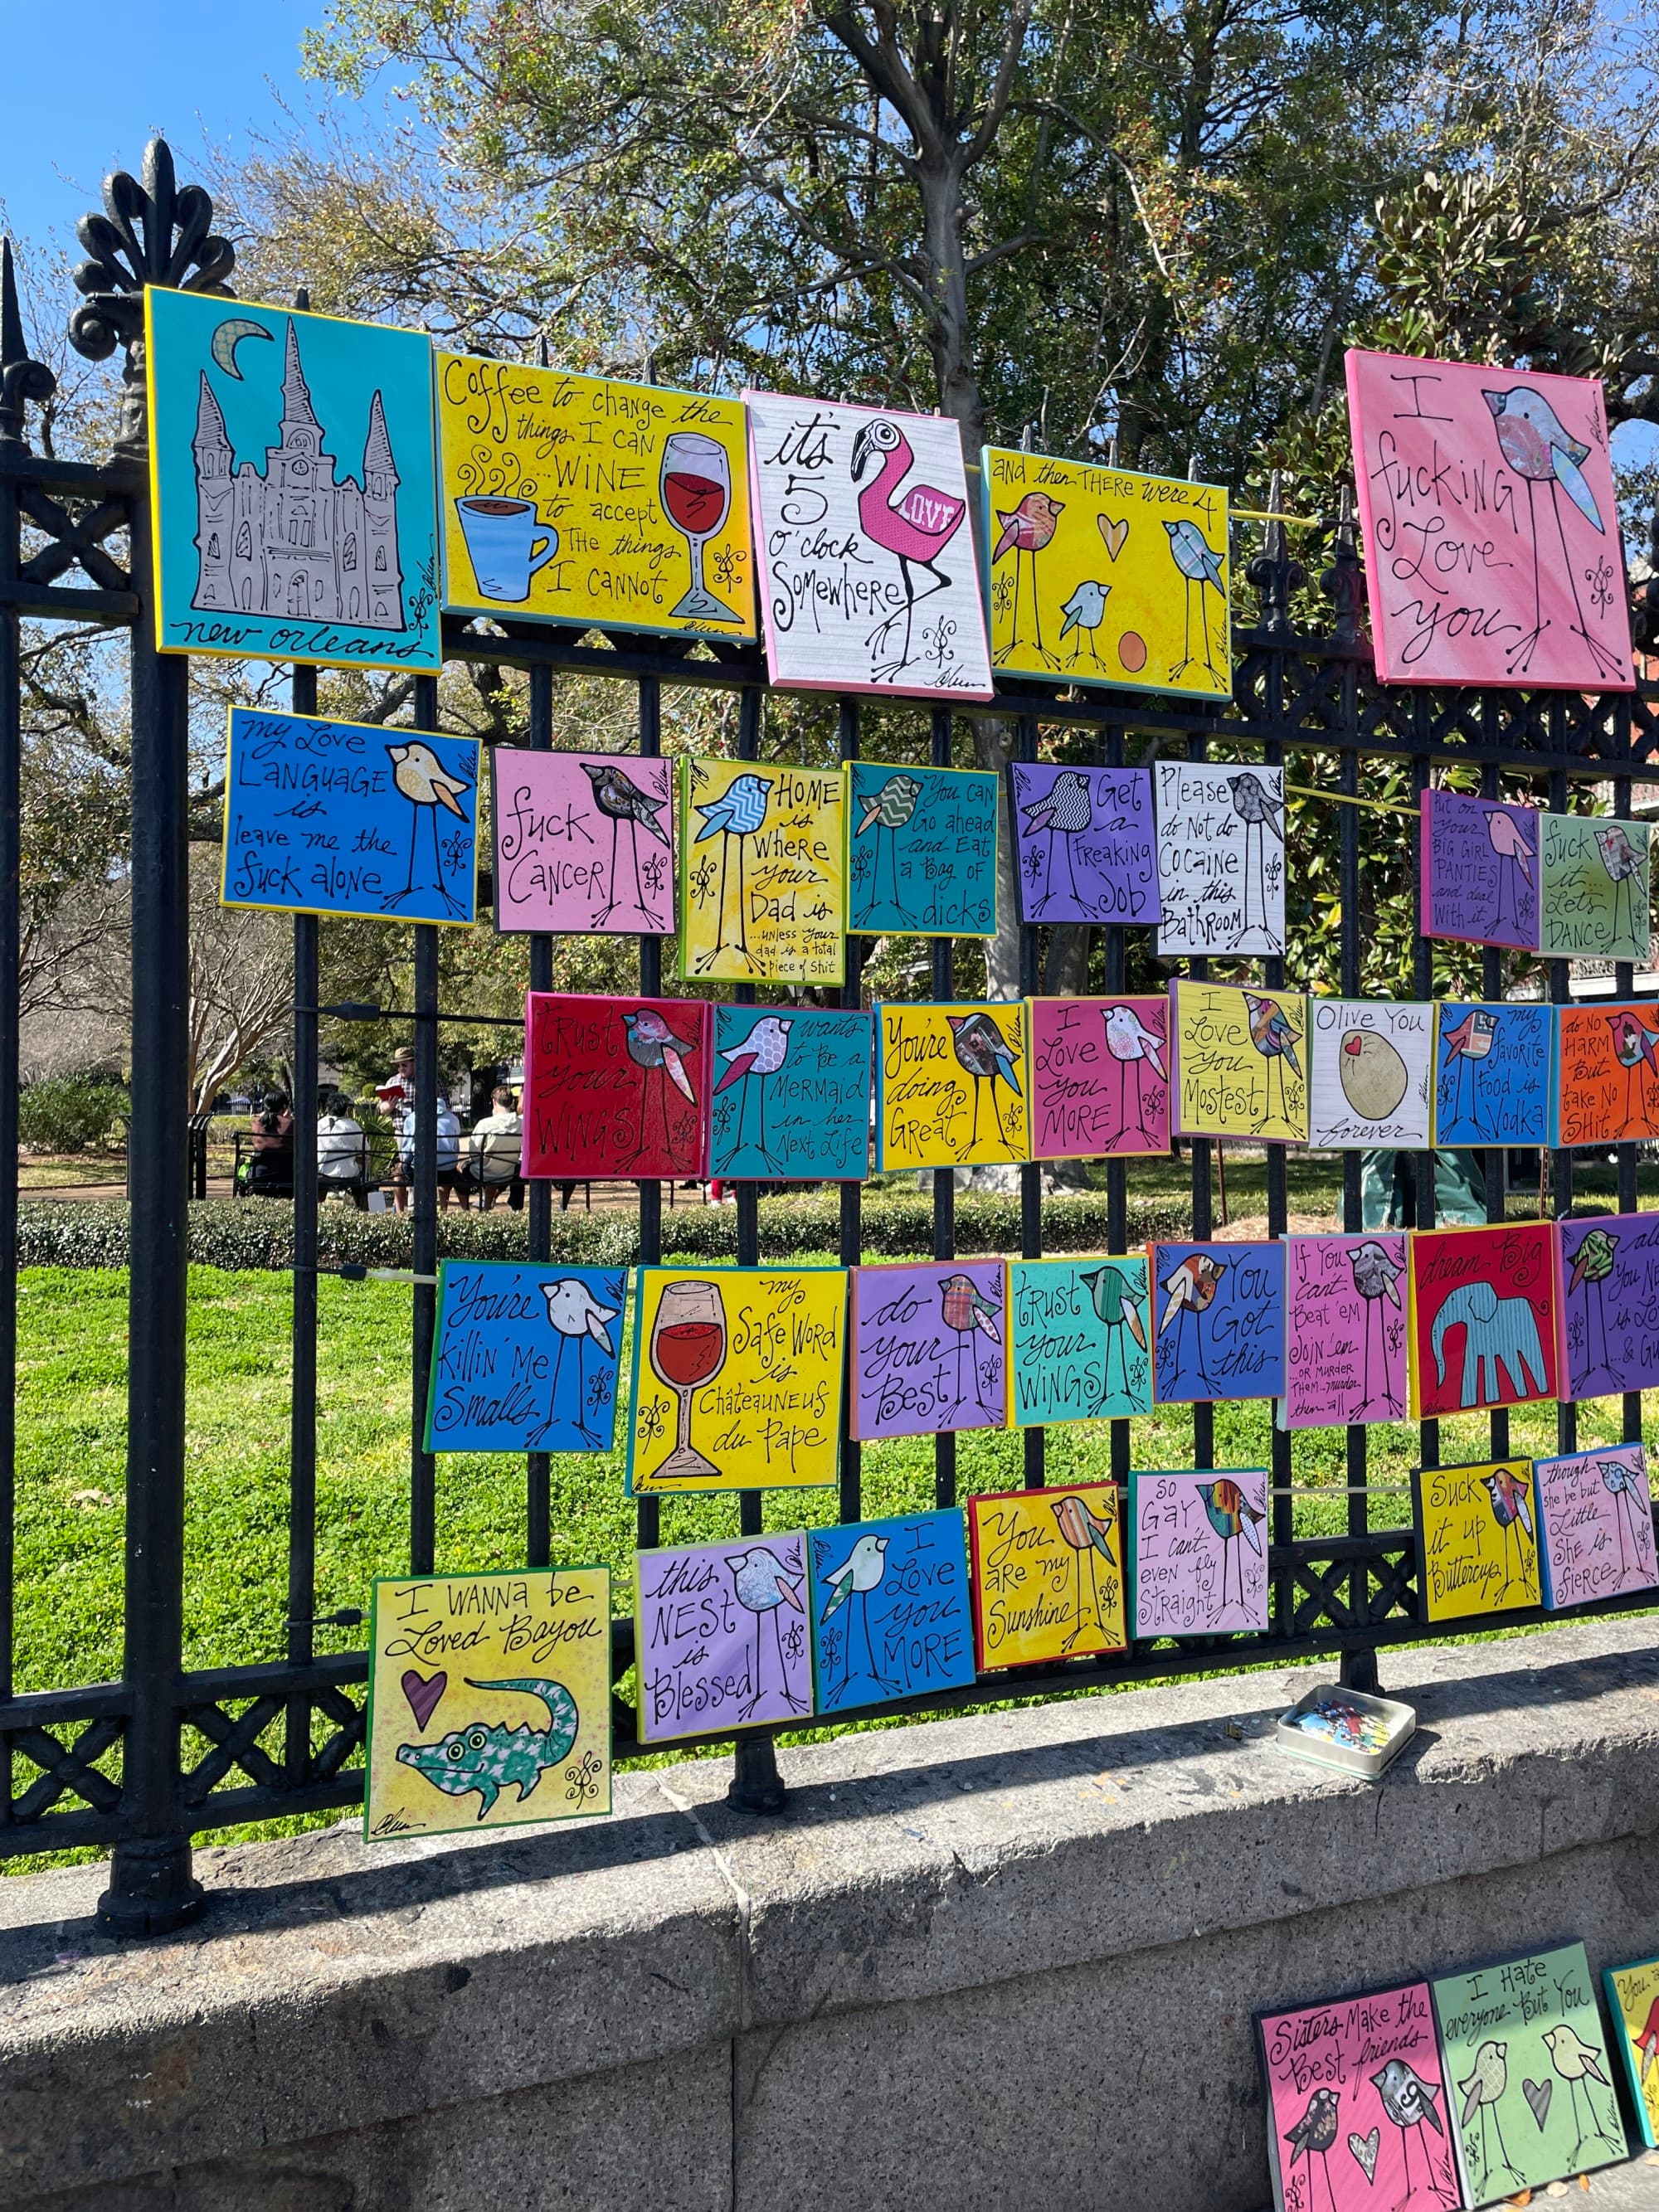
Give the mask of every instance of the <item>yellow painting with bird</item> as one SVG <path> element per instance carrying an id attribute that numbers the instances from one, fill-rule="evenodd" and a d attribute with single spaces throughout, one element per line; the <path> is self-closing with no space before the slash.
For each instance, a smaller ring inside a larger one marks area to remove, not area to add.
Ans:
<path id="1" fill-rule="evenodd" d="M 969 1502 L 976 1652 L 981 1669 L 1037 1663 L 1123 1650 L 1127 1644 L 1123 1529 L 1117 1488 L 1109 1482 L 974 1496 Z"/>
<path id="2" fill-rule="evenodd" d="M 1437 1621 L 1538 1607 L 1541 1601 L 1537 1536 L 1536 1497 L 1532 1462 L 1522 1459 L 1423 1469 L 1413 1474 L 1420 1564 L 1420 1603 L 1424 1619 Z"/>
<path id="3" fill-rule="evenodd" d="M 1644 2141 L 1650 2149 L 1659 2145 L 1659 1957 L 1631 1965 L 1604 1969 L 1602 1979 L 1614 2026 L 1614 2041 L 1621 2051 Z"/>
<path id="4" fill-rule="evenodd" d="M 1030 1158 L 1030 1079 L 1025 1004 L 1015 1001 L 977 1003 L 879 1003 L 876 1007 L 876 1146 L 878 1170 L 951 1168 L 983 1163 L 1024 1163 Z"/>
<path id="5" fill-rule="evenodd" d="M 1000 672 L 1046 681 L 1220 699 L 1231 696 L 1228 494 L 1220 487 L 1005 448 L 987 447 L 982 455 L 988 609 L 994 665 Z"/>

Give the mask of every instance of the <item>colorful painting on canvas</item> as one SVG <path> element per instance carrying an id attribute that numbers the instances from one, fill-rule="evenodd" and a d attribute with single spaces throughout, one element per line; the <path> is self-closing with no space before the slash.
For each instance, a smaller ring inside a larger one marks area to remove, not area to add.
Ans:
<path id="1" fill-rule="evenodd" d="M 1231 694 L 1228 495 L 1223 488 L 1008 449 L 987 447 L 982 457 L 989 617 L 994 658 L 999 670 L 1047 681 L 1226 699 Z"/>
<path id="2" fill-rule="evenodd" d="M 636 1271 L 627 1486 L 629 1495 L 825 1486 L 837 1479 L 847 1318 L 847 1273 L 838 1268 L 720 1267 L 709 1269 L 647 1267 Z"/>
<path id="3" fill-rule="evenodd" d="M 867 1173 L 872 1086 L 872 1017 L 860 1010 L 798 1006 L 764 1008 L 719 1004 L 714 1007 L 709 1155 L 709 1173 L 727 1181 L 862 1180 Z"/>
<path id="4" fill-rule="evenodd" d="M 1373 2206 L 1406 2212 L 1454 2212 L 1462 2201 L 1452 2144 L 1455 2119 L 1441 2062 L 1429 1985 L 1420 1982 L 1334 1998 L 1308 2007 L 1258 2016 L 1256 2025 L 1267 2107 L 1267 2138 L 1276 2212 L 1372 2212 Z"/>
<path id="5" fill-rule="evenodd" d="M 702 1735 L 728 1734 L 743 1726 L 802 1718 L 812 1711 L 812 1650 L 805 1531 L 799 1529 L 690 1547 L 641 1548 L 635 1556 L 639 1740 L 657 1742 Z"/>
<path id="6" fill-rule="evenodd" d="M 1040 1663 L 1122 1650 L 1127 1646 L 1123 1538 L 1118 1491 L 1110 1481 L 1008 1493 L 980 1493 L 969 1500 L 976 1650 L 981 1669 Z"/>
<path id="7" fill-rule="evenodd" d="M 1149 770 L 1016 763 L 1009 767 L 1015 877 L 1022 921 L 1155 924 L 1161 919 L 1157 844 Z"/>
<path id="8" fill-rule="evenodd" d="M 1008 1419 L 1007 1285 L 1004 1261 L 998 1260 L 866 1266 L 851 1271 L 852 1383 L 851 1436 L 861 1439 L 1005 1427 Z"/>
<path id="9" fill-rule="evenodd" d="M 800 690 L 987 700 L 993 689 L 959 430 L 951 419 L 748 391 L 755 527 L 769 669 L 773 683 Z"/>
<path id="10" fill-rule="evenodd" d="M 1454 2100 L 1455 2139 L 1465 2202 L 1477 2209 L 1547 2189 L 1549 2183 L 1623 2160 L 1628 2151 L 1613 2081 L 1613 2070 L 1584 1947 L 1577 1942 L 1551 1951 L 1506 1960 L 1472 1972 L 1448 1976 L 1431 1984 L 1446 2083 Z"/>
<path id="11" fill-rule="evenodd" d="M 532 993 L 527 994 L 523 1170 L 529 1177 L 643 1180 L 699 1176 L 704 1170 L 709 1096 L 710 1007 L 703 1002 Z"/>
<path id="12" fill-rule="evenodd" d="M 621 1270 L 558 1265 L 441 1261 L 435 1330 L 425 1433 L 428 1450 L 605 1452 L 613 1449 L 626 1280 Z"/>
<path id="13" fill-rule="evenodd" d="M 1423 930 L 1428 938 L 1537 951 L 1540 942 L 1540 811 L 1528 805 L 1490 800 L 1442 788 L 1428 788 L 1420 800 L 1419 860 L 1423 894 Z"/>
<path id="14" fill-rule="evenodd" d="M 1534 1462 L 1535 1492 L 1540 1522 L 1540 1552 L 1543 1605 L 1553 1612 L 1658 1586 L 1650 1496 L 1644 1448 L 1638 1441 Z"/>
<path id="15" fill-rule="evenodd" d="M 1134 1637 L 1156 1638 L 1267 1630 L 1268 1625 L 1268 1475 L 1266 1469 L 1224 1468 L 1176 1471 L 1131 1470 L 1128 1517 Z"/>
<path id="16" fill-rule="evenodd" d="M 1561 1327 L 1562 1395 L 1575 1401 L 1659 1387 L 1659 1211 L 1627 1215 L 1564 1218 L 1559 1224 L 1560 1271 L 1558 1290 Z"/>
<path id="17" fill-rule="evenodd" d="M 375 1580 L 372 1591 L 364 1837 L 368 1840 L 510 1826 L 608 1814 L 611 1808 L 611 1571 L 604 1565 Z"/>
<path id="18" fill-rule="evenodd" d="M 852 933 L 985 937 L 995 934 L 997 907 L 997 820 L 1000 781 L 993 772 L 895 766 L 859 761 L 848 767 L 848 927 Z"/>
<path id="19" fill-rule="evenodd" d="M 469 923 L 474 917 L 478 762 L 477 744 L 423 732 L 234 707 L 228 713 L 222 885 L 223 904 L 316 915 L 359 915 L 416 922 Z"/>
<path id="20" fill-rule="evenodd" d="M 1025 1002 L 1030 1029 L 1031 1156 L 1036 1159 L 1166 1153 L 1170 1144 L 1170 1000 L 1159 997 L 1030 999 Z"/>
<path id="21" fill-rule="evenodd" d="M 1364 537 L 1366 580 L 1378 678 L 1387 683 L 1629 690 L 1634 683 L 1618 509 L 1602 387 L 1598 380 L 1352 349 L 1346 356 L 1354 468 Z"/>
<path id="22" fill-rule="evenodd" d="M 1197 957 L 1224 953 L 1269 956 L 1285 952 L 1285 805 L 1284 771 L 1280 767 L 1221 765 L 1162 760 L 1156 767 L 1156 805 L 1162 921 L 1156 941 L 1158 957 Z"/>
<path id="23" fill-rule="evenodd" d="M 1531 1462 L 1525 1457 L 1415 1471 L 1413 1476 L 1420 1565 L 1419 1599 L 1424 1619 L 1438 1621 L 1538 1606 L 1541 1601 L 1537 1515 Z"/>
<path id="24" fill-rule="evenodd" d="M 1546 813 L 1540 817 L 1540 949 L 1545 957 L 1648 963 L 1650 945 L 1650 825 L 1643 822 Z"/>
<path id="25" fill-rule="evenodd" d="M 957 1508 L 850 1523 L 811 1532 L 809 1548 L 817 1711 L 840 1711 L 969 1686 L 975 1680 L 974 1641 L 963 1516 Z"/>
<path id="26" fill-rule="evenodd" d="M 1175 1129 L 1178 1134 L 1227 1136 L 1306 1143 L 1309 1133 L 1308 999 L 1301 994 L 1249 989 L 1181 979 L 1170 985 L 1175 1052 Z"/>
<path id="27" fill-rule="evenodd" d="M 436 672 L 441 665 L 430 343 L 424 334 L 152 286 L 143 293 L 159 648 L 166 652 Z"/>
<path id="28" fill-rule="evenodd" d="M 1557 1059 L 1556 1010 L 1553 1006 L 1456 1000 L 1436 1006 L 1436 1079 L 1433 1141 L 1437 1146 L 1545 1146 L 1551 1143 L 1553 1079 Z"/>
<path id="29" fill-rule="evenodd" d="M 1559 1056 L 1556 1085 L 1556 1140 L 1563 1148 L 1650 1139 L 1659 1135 L 1659 1006 L 1650 1001 L 1622 1005 L 1564 1005 L 1556 1009 Z"/>
<path id="30" fill-rule="evenodd" d="M 1141 1254 L 1112 1258 L 1015 1261 L 1009 1263 L 1012 1418 L 1018 1426 L 1133 1416 L 1152 1412 L 1152 1344 L 1147 1256 Z"/>
<path id="31" fill-rule="evenodd" d="M 881 1170 L 949 1168 L 985 1162 L 1023 1162 L 1030 1157 L 1024 1002 L 981 1003 L 888 1002 L 876 1005 L 877 1166 Z"/>
<path id="32" fill-rule="evenodd" d="M 1295 1236 L 1286 1239 L 1286 1329 L 1285 1390 L 1280 1408 L 1283 1425 L 1291 1429 L 1403 1419 L 1407 1401 L 1407 1236 L 1379 1230 L 1370 1234 Z"/>
<path id="33" fill-rule="evenodd" d="M 1308 1001 L 1310 1064 L 1308 1141 L 1317 1147 L 1338 1149 L 1422 1149 L 1429 1145 L 1435 1011 L 1431 1004 L 1312 997 Z"/>
<path id="34" fill-rule="evenodd" d="M 1411 1240 L 1411 1413 L 1415 1419 L 1555 1397 L 1558 1363 L 1553 1223 L 1534 1222 L 1415 1232 Z"/>
<path id="35" fill-rule="evenodd" d="M 1659 2146 L 1659 1958 L 1603 1970 L 1602 1981 L 1614 2027 L 1613 2039 L 1621 2052 L 1632 2101 L 1637 2112 L 1643 2142 L 1651 2149 Z"/>
<path id="36" fill-rule="evenodd" d="M 630 755 L 535 751 L 498 745 L 491 750 L 495 923 L 500 931 L 672 935 L 675 927 L 674 808 L 670 762 Z"/>
<path id="37" fill-rule="evenodd" d="M 689 757 L 682 760 L 682 787 L 679 973 L 684 981 L 838 984 L 842 977 L 847 921 L 844 836 L 845 781 L 842 771 L 812 771 L 750 762 Z"/>
<path id="38" fill-rule="evenodd" d="M 587 629 L 752 639 L 757 635 L 744 411 L 735 400 L 440 350 L 435 357 L 446 607 L 453 611 Z"/>
<path id="39" fill-rule="evenodd" d="M 1154 1395 L 1159 1404 L 1276 1397 L 1285 1395 L 1285 1249 L 1282 1242 L 1257 1242 L 1154 1243 L 1149 1248 L 1152 1268 Z"/>

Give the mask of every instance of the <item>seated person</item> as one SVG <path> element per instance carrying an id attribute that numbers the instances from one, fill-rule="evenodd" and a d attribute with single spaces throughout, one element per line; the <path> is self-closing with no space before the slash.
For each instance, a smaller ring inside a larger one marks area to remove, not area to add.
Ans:
<path id="1" fill-rule="evenodd" d="M 293 1184 L 293 1115 L 286 1094 L 272 1093 L 252 1115 L 252 1133 L 246 1188 L 250 1191 L 269 1195 L 291 1195 Z"/>
<path id="2" fill-rule="evenodd" d="M 436 1188 L 440 1208 L 447 1210 L 451 1196 L 459 1194 L 464 1209 L 466 1202 L 466 1182 L 459 1169 L 460 1133 L 459 1120 L 443 1091 L 438 1091 L 435 1131 Z M 424 1118 L 419 1097 L 412 1097 L 402 1108 L 399 1120 L 398 1170 L 394 1178 L 394 1194 L 398 1212 L 407 1210 L 415 1186 L 416 1124 Z"/>
<path id="3" fill-rule="evenodd" d="M 349 1113 L 349 1102 L 342 1093 L 332 1093 L 317 1126 L 317 1164 L 320 1197 L 335 1193 L 349 1194 L 359 1210 L 367 1210 L 368 1142 L 361 1125 Z"/>
<path id="4" fill-rule="evenodd" d="M 492 1093 L 492 1110 L 476 1123 L 469 1139 L 469 1172 L 480 1194 L 480 1210 L 490 1211 L 501 1190 L 507 1190 L 509 1206 L 515 1210 L 522 1206 L 523 1186 L 520 1172 L 523 1122 L 515 1108 L 512 1088 L 499 1085 Z"/>

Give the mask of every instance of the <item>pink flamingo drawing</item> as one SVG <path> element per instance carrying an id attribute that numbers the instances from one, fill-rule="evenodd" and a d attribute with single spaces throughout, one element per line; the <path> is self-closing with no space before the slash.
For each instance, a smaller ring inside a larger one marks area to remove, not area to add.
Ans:
<path id="1" fill-rule="evenodd" d="M 959 530 L 967 509 L 964 499 L 924 483 L 905 484 L 915 464 L 914 452 L 899 426 L 884 417 L 862 425 L 853 441 L 851 477 L 858 483 L 872 453 L 883 455 L 879 473 L 858 493 L 859 521 L 866 537 L 897 558 L 905 602 L 872 630 L 866 642 L 873 657 L 883 652 L 902 615 L 904 625 L 903 645 L 898 658 L 872 668 L 872 681 L 890 681 L 910 664 L 914 611 L 923 601 L 950 587 L 951 580 L 934 565 Z M 919 596 L 914 570 L 924 568 L 933 580 Z"/>

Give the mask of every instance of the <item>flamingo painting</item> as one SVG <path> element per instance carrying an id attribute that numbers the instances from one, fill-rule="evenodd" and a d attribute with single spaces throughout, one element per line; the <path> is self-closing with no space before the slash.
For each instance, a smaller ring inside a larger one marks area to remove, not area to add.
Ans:
<path id="1" fill-rule="evenodd" d="M 884 416 L 861 425 L 851 447 L 851 476 L 860 489 L 857 502 L 860 524 L 866 537 L 897 560 L 904 601 L 873 629 L 866 641 L 872 656 L 871 681 L 891 683 L 913 662 L 914 617 L 916 607 L 951 586 L 951 579 L 935 565 L 960 531 L 967 509 L 964 499 L 926 483 L 909 481 L 915 465 L 914 451 L 900 426 Z M 880 467 L 871 483 L 861 483 L 868 464 L 879 455 Z M 902 647 L 894 655 L 890 642 L 902 618 L 903 628 Z M 931 582 L 918 592 L 917 572 L 925 572 Z"/>

